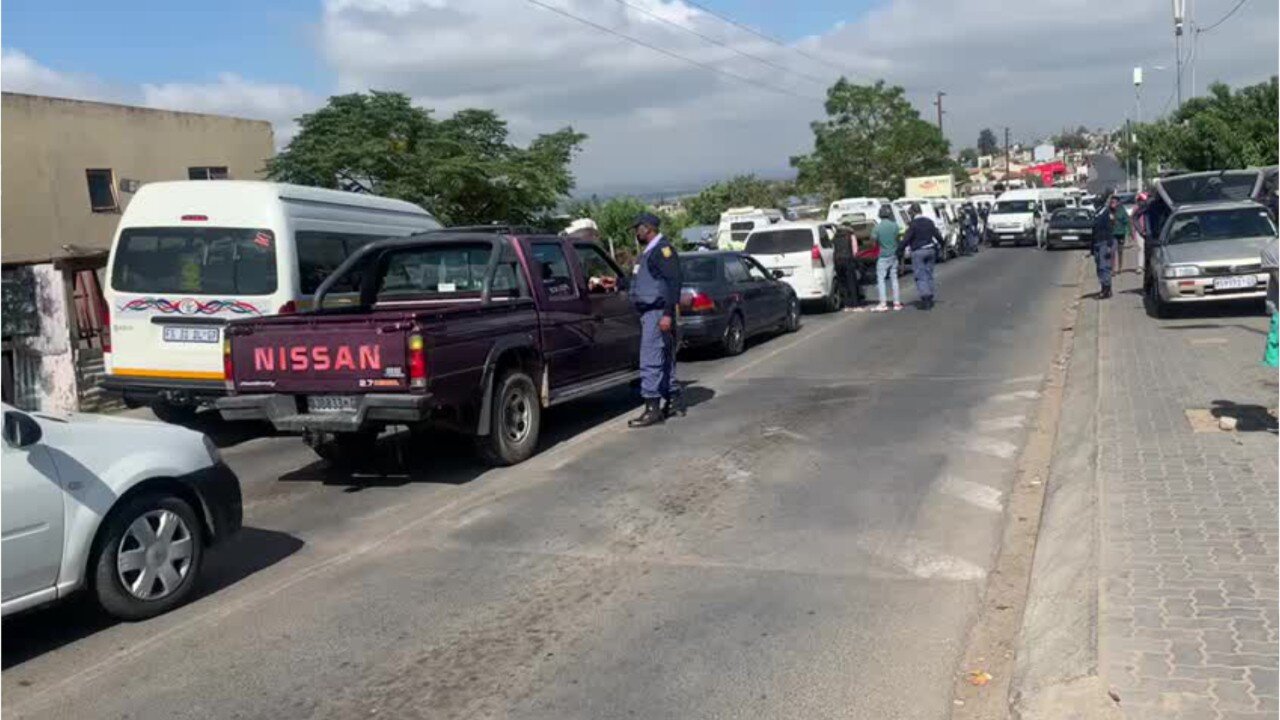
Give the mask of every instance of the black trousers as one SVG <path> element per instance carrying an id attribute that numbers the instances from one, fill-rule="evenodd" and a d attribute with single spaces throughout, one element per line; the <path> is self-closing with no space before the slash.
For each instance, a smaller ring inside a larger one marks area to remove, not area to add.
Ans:
<path id="1" fill-rule="evenodd" d="M 862 290 L 860 267 L 855 260 L 842 260 L 836 262 L 836 267 L 839 280 L 843 283 L 846 293 L 847 302 L 851 302 L 854 306 L 862 304 L 865 300 Z"/>

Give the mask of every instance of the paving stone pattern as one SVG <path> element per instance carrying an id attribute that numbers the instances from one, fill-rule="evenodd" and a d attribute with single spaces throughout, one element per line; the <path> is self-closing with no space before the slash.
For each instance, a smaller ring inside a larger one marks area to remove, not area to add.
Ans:
<path id="1" fill-rule="evenodd" d="M 1100 673 L 1119 696 L 1126 718 L 1276 718 L 1280 702 L 1277 686 L 1278 579 L 1277 574 L 1277 436 L 1270 431 L 1193 433 L 1185 413 L 1188 408 L 1215 408 L 1215 402 L 1276 407 L 1277 374 L 1260 365 L 1267 319 L 1247 307 L 1224 312 L 1206 308 L 1169 321 L 1146 317 L 1141 301 L 1139 277 L 1131 274 L 1118 278 L 1116 296 L 1101 307 L 1099 334 L 1098 468 L 1102 531 L 1099 646 Z"/>

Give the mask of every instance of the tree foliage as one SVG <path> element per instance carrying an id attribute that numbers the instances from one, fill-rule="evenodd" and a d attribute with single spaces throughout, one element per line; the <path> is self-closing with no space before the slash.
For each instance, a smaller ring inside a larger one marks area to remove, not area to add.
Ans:
<path id="1" fill-rule="evenodd" d="M 999 152 L 999 144 L 995 134 L 990 128 L 984 128 L 980 131 L 977 143 L 977 148 L 979 155 L 993 155 Z"/>
<path id="2" fill-rule="evenodd" d="M 697 195 L 684 201 L 684 206 L 693 224 L 713 224 L 718 222 L 721 213 L 731 207 L 753 206 L 764 208 L 780 208 L 789 197 L 795 194 L 795 184 L 787 181 L 772 181 L 761 179 L 753 175 L 741 175 L 708 186 Z"/>
<path id="3" fill-rule="evenodd" d="M 435 119 L 429 109 L 415 107 L 404 93 L 373 91 L 331 97 L 325 107 L 297 119 L 301 128 L 285 149 L 267 162 L 267 176 L 274 180 L 321 187 L 347 189 L 403 199 L 423 206 L 449 225 L 493 222 L 530 223 L 549 213 L 575 185 L 568 165 L 586 136 L 568 128 L 536 137 L 525 149 L 509 143 L 507 123 L 491 110 L 465 109 L 446 119 Z"/>
<path id="4" fill-rule="evenodd" d="M 682 244 L 681 231 L 690 225 L 688 213 L 669 213 L 661 211 L 638 198 L 630 196 L 617 196 L 603 200 L 596 198 L 574 200 L 567 205 L 565 212 L 573 218 L 591 218 L 598 226 L 603 244 L 614 249 L 615 258 L 624 263 L 637 254 L 639 247 L 631 226 L 635 219 L 642 211 L 656 214 L 661 220 L 661 231 L 677 248 Z"/>
<path id="5" fill-rule="evenodd" d="M 978 151 L 972 147 L 965 147 L 958 154 L 958 162 L 965 167 L 976 167 L 979 155 Z"/>
<path id="6" fill-rule="evenodd" d="M 810 154 L 792 157 L 791 163 L 798 171 L 798 185 L 807 192 L 817 192 L 828 198 L 847 196 L 895 196 L 902 192 L 904 177 L 944 173 L 953 170 L 948 144 L 937 127 L 921 119 L 917 110 L 905 99 L 903 88 L 877 81 L 874 85 L 856 85 L 841 77 L 828 91 L 825 107 L 828 119 L 811 123 L 815 147 Z"/>
<path id="7" fill-rule="evenodd" d="M 1280 131 L 1277 80 L 1274 75 L 1269 81 L 1241 88 L 1234 92 L 1222 82 L 1213 84 L 1206 95 L 1188 100 L 1170 116 L 1153 123 L 1138 126 L 1136 147 L 1122 147 L 1122 158 L 1135 151 L 1140 153 L 1149 168 L 1159 163 L 1189 171 L 1196 171 L 1271 165 L 1276 163 L 1278 148 L 1277 136 Z"/>
<path id="8" fill-rule="evenodd" d="M 1087 128 L 1080 126 L 1075 130 L 1065 129 L 1060 133 L 1051 139 L 1056 148 L 1062 150 L 1083 150 L 1088 149 L 1089 144 L 1087 136 Z"/>

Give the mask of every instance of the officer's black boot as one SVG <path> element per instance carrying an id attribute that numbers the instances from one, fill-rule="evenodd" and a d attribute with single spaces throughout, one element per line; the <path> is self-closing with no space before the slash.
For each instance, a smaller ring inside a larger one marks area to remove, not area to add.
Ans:
<path id="1" fill-rule="evenodd" d="M 657 399 L 646 399 L 644 412 L 638 417 L 633 419 L 628 422 L 629 427 L 636 428 L 646 427 L 661 423 L 665 420 L 661 405 L 661 400 Z"/>
<path id="2" fill-rule="evenodd" d="M 663 418 L 669 418 L 677 415 L 683 417 L 686 413 L 686 407 L 682 392 L 678 392 L 665 399 L 662 409 Z"/>

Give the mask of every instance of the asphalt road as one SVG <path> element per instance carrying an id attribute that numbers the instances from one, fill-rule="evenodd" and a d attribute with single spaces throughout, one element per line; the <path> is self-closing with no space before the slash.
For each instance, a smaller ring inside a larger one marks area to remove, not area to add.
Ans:
<path id="1" fill-rule="evenodd" d="M 298 440 L 219 430 L 218 437 L 245 487 L 247 528 L 238 540 L 215 553 L 200 600 L 148 623 L 112 624 L 75 603 L 9 619 L 3 626 L 3 712 L 9 718 L 583 717 L 945 718 L 950 711 L 953 676 L 997 550 L 1013 470 L 1050 356 L 1061 303 L 1084 292 L 1072 284 L 1076 254 L 998 248 L 939 267 L 939 304 L 932 313 L 809 315 L 800 333 L 760 341 L 739 358 L 687 361 L 679 367 L 692 403 L 688 416 L 642 432 L 624 427 L 636 404 L 626 391 L 593 398 L 549 412 L 542 452 L 520 467 L 489 471 L 455 437 L 387 444 L 376 468 L 357 477 L 329 472 Z"/>

